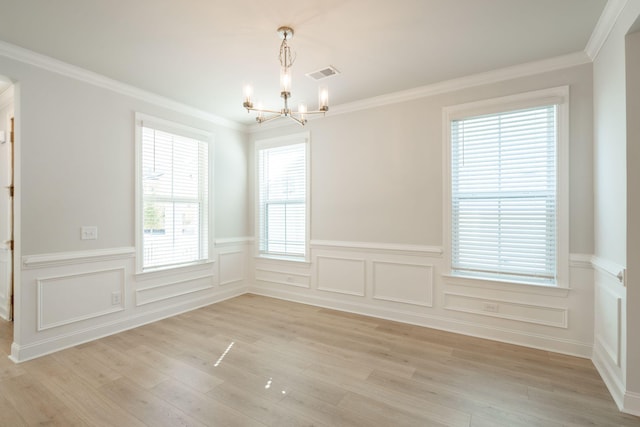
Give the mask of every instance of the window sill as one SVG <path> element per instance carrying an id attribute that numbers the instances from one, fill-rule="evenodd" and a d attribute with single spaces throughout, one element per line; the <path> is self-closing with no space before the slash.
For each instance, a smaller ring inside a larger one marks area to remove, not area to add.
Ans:
<path id="1" fill-rule="evenodd" d="M 555 285 L 550 285 L 522 282 L 473 277 L 453 274 L 442 274 L 445 284 L 452 285 L 476 288 L 510 291 L 533 294 L 551 296 L 564 297 L 568 296 L 571 289 L 567 287 L 562 287 Z"/>
<path id="2" fill-rule="evenodd" d="M 134 276 L 137 281 L 153 279 L 159 277 L 164 277 L 174 275 L 178 275 L 198 271 L 210 270 L 215 263 L 214 259 L 186 264 L 183 264 L 175 266 L 165 267 L 160 267 L 137 272 Z"/>

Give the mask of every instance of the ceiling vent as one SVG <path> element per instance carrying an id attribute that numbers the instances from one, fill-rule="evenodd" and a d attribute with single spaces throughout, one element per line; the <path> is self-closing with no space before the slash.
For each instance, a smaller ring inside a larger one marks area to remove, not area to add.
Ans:
<path id="1" fill-rule="evenodd" d="M 340 73 L 336 68 L 332 66 L 329 66 L 322 69 L 309 73 L 305 74 L 312 79 L 317 81 L 321 80 L 340 74 Z"/>

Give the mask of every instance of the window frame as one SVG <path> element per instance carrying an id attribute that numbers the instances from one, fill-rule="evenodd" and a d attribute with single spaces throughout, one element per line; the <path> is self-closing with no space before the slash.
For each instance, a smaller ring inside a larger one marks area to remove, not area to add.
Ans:
<path id="1" fill-rule="evenodd" d="M 136 182 L 135 193 L 135 237 L 136 259 L 136 275 L 155 273 L 159 271 L 181 269 L 213 262 L 214 210 L 213 196 L 214 156 L 214 138 L 211 132 L 141 113 L 135 112 L 135 178 Z M 171 265 L 144 267 L 143 263 L 144 249 L 143 245 L 144 239 L 144 204 L 143 181 L 143 156 L 142 152 L 143 144 L 143 127 L 154 129 L 180 136 L 198 140 L 208 145 L 207 154 L 208 181 L 207 198 L 207 211 L 208 215 L 206 219 L 207 233 L 203 236 L 204 230 L 198 229 L 201 239 L 206 239 L 207 249 L 207 257 L 198 260 Z"/>
<path id="2" fill-rule="evenodd" d="M 450 279 L 462 279 L 468 283 L 501 283 L 530 285 L 551 288 L 569 288 L 569 136 L 569 86 L 556 87 L 501 97 L 455 105 L 443 108 L 443 192 L 444 196 L 443 211 L 443 234 L 445 266 L 444 276 Z M 452 121 L 478 116 L 543 106 L 553 104 L 557 106 L 556 125 L 557 138 L 556 147 L 556 283 L 542 283 L 535 281 L 504 279 L 492 276 L 458 274 L 452 270 L 452 171 L 451 162 L 452 156 L 451 125 Z"/>
<path id="3" fill-rule="evenodd" d="M 299 262 L 309 262 L 310 258 L 310 205 L 311 197 L 310 190 L 311 186 L 310 153 L 310 147 L 311 139 L 310 132 L 302 132 L 279 137 L 257 140 L 254 142 L 254 189 L 255 187 L 254 207 L 255 247 L 254 256 L 263 259 L 272 259 Z M 261 252 L 260 248 L 261 244 L 260 238 L 261 234 L 260 225 L 260 193 L 259 154 L 261 150 L 280 147 L 295 144 L 304 144 L 305 150 L 305 213 L 305 231 L 304 256 L 283 255 L 266 253 Z"/>

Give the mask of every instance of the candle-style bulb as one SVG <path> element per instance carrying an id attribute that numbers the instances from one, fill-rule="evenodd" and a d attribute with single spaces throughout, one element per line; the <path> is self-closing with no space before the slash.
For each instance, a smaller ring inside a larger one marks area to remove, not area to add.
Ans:
<path id="1" fill-rule="evenodd" d="M 243 106 L 248 109 L 253 107 L 252 100 L 253 93 L 253 89 L 251 85 L 245 85 L 244 90 L 244 101 Z"/>
<path id="2" fill-rule="evenodd" d="M 281 93 L 283 97 L 285 93 L 288 98 L 291 92 L 291 80 L 292 82 L 291 73 L 291 69 L 287 67 L 282 67 L 280 77 Z"/>
<path id="3" fill-rule="evenodd" d="M 328 111 L 328 110 L 329 99 L 328 88 L 323 86 L 319 88 L 319 110 L 322 111 Z"/>

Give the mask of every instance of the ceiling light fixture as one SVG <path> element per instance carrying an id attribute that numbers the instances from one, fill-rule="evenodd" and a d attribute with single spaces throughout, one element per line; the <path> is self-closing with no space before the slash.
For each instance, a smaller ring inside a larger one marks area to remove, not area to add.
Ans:
<path id="1" fill-rule="evenodd" d="M 278 33 L 282 39 L 279 56 L 281 66 L 280 79 L 280 95 L 283 99 L 283 109 L 277 110 L 263 109 L 259 103 L 255 108 L 252 98 L 253 94 L 253 88 L 249 85 L 245 86 L 243 107 L 249 112 L 253 111 L 257 112 L 256 122 L 262 123 L 282 117 L 289 117 L 301 125 L 304 125 L 307 121 L 306 116 L 312 114 L 325 114 L 328 110 L 328 91 L 326 87 L 319 88 L 319 105 L 318 110 L 312 111 L 308 111 L 305 104 L 300 104 L 296 113 L 289 108 L 289 101 L 291 97 L 291 68 L 295 59 L 287 42 L 293 37 L 294 33 L 293 29 L 289 27 L 284 26 L 277 29 Z"/>

